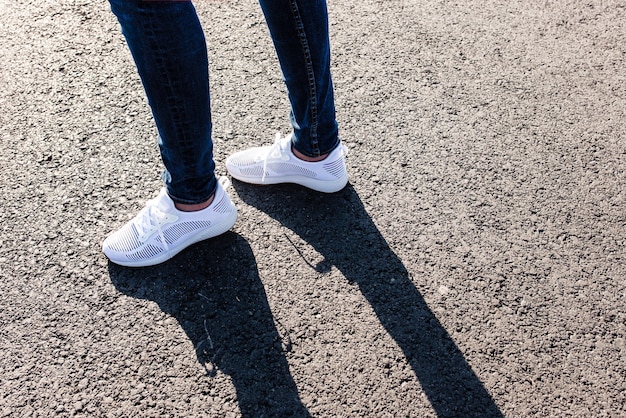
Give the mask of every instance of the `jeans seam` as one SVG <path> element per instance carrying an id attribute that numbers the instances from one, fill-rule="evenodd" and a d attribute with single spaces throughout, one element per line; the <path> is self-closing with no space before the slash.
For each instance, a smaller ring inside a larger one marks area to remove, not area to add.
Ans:
<path id="1" fill-rule="evenodd" d="M 303 21 L 298 8 L 296 0 L 290 0 L 291 9 L 295 22 L 299 40 L 303 51 L 308 81 L 309 95 L 309 101 L 311 109 L 310 113 L 311 117 L 310 136 L 310 142 L 314 156 L 320 155 L 319 144 L 317 136 L 318 120 L 318 114 L 317 92 L 314 68 L 309 45 Z"/>

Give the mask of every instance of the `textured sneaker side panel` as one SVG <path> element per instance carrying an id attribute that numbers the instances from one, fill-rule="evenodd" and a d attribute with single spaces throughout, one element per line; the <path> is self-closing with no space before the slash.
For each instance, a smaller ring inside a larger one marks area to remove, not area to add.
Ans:
<path id="1" fill-rule="evenodd" d="M 324 163 L 324 168 L 328 173 L 337 178 L 340 178 L 346 172 L 345 163 L 343 157 L 332 162 L 325 164 Z"/>

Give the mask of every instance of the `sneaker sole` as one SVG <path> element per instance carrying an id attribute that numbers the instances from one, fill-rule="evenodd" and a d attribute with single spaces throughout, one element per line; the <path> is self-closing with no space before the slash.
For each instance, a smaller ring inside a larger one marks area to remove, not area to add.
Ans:
<path id="1" fill-rule="evenodd" d="M 127 267 L 145 267 L 157 265 L 169 260 L 185 249 L 192 245 L 204 240 L 216 237 L 225 233 L 230 230 L 237 220 L 238 214 L 235 209 L 233 212 L 218 225 L 205 231 L 202 231 L 185 242 L 185 244 L 165 252 L 157 257 L 148 260 L 134 261 L 120 260 L 114 261 L 109 258 L 113 263 Z"/>
<path id="2" fill-rule="evenodd" d="M 297 184 L 319 192 L 328 193 L 334 193 L 343 189 L 348 184 L 348 177 L 347 175 L 336 180 L 330 181 L 323 181 L 301 176 L 284 176 L 272 178 L 273 177 L 266 177 L 264 181 L 260 182 L 258 178 L 254 177 L 245 177 L 231 172 L 232 177 L 243 182 L 258 185 L 271 185 L 287 183 Z"/>

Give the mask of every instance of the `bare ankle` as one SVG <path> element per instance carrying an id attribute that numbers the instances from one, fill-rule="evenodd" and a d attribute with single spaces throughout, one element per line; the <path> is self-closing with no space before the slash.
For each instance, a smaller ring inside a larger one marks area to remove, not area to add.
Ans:
<path id="1" fill-rule="evenodd" d="M 307 162 L 318 162 L 323 160 L 330 154 L 324 154 L 320 156 L 316 157 L 310 157 L 303 154 L 297 150 L 292 145 L 291 150 L 292 148 L 292 152 L 297 158 Z"/>
<path id="2" fill-rule="evenodd" d="M 199 211 L 205 209 L 209 206 L 210 206 L 214 199 L 215 195 L 214 193 L 207 201 L 197 204 L 186 204 L 175 202 L 174 201 L 175 206 L 179 211 L 188 212 L 192 212 Z"/>

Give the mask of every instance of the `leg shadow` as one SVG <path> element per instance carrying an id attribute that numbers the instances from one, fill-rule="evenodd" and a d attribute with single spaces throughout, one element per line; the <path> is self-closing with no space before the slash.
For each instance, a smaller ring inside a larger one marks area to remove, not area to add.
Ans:
<path id="1" fill-rule="evenodd" d="M 441 417 L 504 417 L 448 333 L 434 315 L 410 279 L 406 268 L 390 248 L 367 213 L 358 195 L 350 185 L 339 193 L 328 195 L 311 192 L 301 187 L 290 185 L 255 187 L 234 181 L 234 186 L 242 200 L 266 213 L 297 234 L 316 249 L 325 259 L 314 268 L 319 271 L 328 271 L 331 265 L 336 266 L 349 281 L 357 284 L 364 296 L 372 306 L 382 325 L 403 351 L 437 415 Z"/>
<path id="2" fill-rule="evenodd" d="M 114 286 L 121 292 L 132 297 L 153 300 L 166 313 L 176 318 L 196 349 L 197 358 L 211 376 L 218 370 L 229 375 L 235 387 L 242 417 L 272 416 L 289 416 L 306 417 L 310 416 L 301 402 L 284 354 L 281 338 L 275 326 L 263 285 L 259 277 L 255 260 L 249 244 L 239 234 L 227 233 L 219 238 L 196 244 L 166 263 L 154 267 L 140 268 L 124 268 L 109 262 L 109 273 Z"/>

